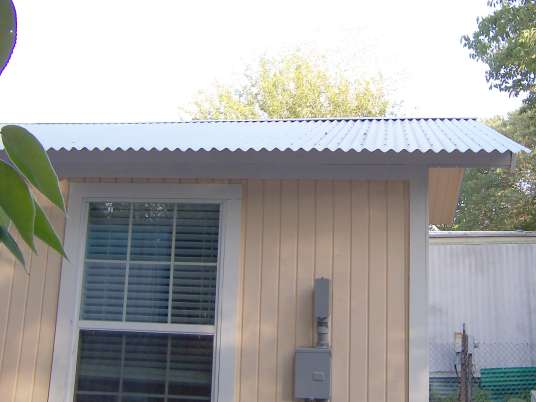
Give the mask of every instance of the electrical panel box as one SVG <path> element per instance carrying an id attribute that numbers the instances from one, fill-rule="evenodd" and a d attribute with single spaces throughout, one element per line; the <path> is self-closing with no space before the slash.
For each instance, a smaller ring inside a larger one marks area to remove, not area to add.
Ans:
<path id="1" fill-rule="evenodd" d="M 325 278 L 319 278 L 315 279 L 314 290 L 314 313 L 316 319 L 324 319 L 329 317 L 330 303 L 330 280 Z"/>
<path id="2" fill-rule="evenodd" d="M 462 332 L 455 332 L 454 335 L 454 343 L 455 353 L 461 353 L 462 351 Z M 478 347 L 478 342 L 476 342 L 474 337 L 470 335 L 468 337 L 468 353 L 470 354 L 474 354 L 474 349 Z"/>
<path id="3" fill-rule="evenodd" d="M 331 354 L 330 349 L 324 348 L 297 348 L 295 356 L 295 374 L 294 399 L 306 399 L 310 400 L 315 399 L 331 399 Z"/>
<path id="4" fill-rule="evenodd" d="M 455 353 L 461 353 L 462 351 L 462 333 L 460 332 L 455 332 L 454 335 L 454 343 Z"/>

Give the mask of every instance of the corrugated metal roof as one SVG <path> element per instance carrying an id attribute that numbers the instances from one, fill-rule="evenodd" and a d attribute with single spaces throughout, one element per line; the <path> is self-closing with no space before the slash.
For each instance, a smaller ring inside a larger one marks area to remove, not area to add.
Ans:
<path id="1" fill-rule="evenodd" d="M 474 119 L 460 118 L 339 118 L 333 119 L 260 120 L 242 121 L 198 121 L 167 123 L 127 123 L 21 124 L 39 138 L 48 150 L 160 150 L 251 151 L 272 150 L 287 151 L 329 151 L 432 152 L 484 152 L 515 153 L 528 150 Z"/>

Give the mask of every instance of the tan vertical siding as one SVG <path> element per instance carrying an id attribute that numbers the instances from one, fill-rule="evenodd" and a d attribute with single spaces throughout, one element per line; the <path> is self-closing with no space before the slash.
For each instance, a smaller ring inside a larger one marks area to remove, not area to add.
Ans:
<path id="1" fill-rule="evenodd" d="M 278 320 L 284 323 L 291 323 L 291 325 L 278 325 L 277 332 L 277 389 L 276 400 L 285 401 L 290 401 L 293 390 L 293 366 L 285 363 L 293 359 L 296 339 L 296 328 L 293 324 L 296 320 L 296 308 L 297 300 L 296 295 L 298 220 L 298 187 L 296 181 L 283 181 L 281 187 L 281 225 L 279 271 L 278 308 Z"/>
<path id="2" fill-rule="evenodd" d="M 298 210 L 297 277 L 297 288 L 296 319 L 295 323 L 296 333 L 296 346 L 307 346 L 312 344 L 313 340 L 313 306 L 311 296 L 311 290 L 313 286 L 314 277 L 315 251 L 315 220 L 314 218 L 316 205 L 315 200 L 315 183 L 312 181 L 299 181 Z"/>
<path id="3" fill-rule="evenodd" d="M 368 302 L 369 316 L 369 346 L 368 350 L 369 372 L 369 400 L 377 402 L 385 401 L 386 393 L 386 372 L 387 352 L 386 348 L 387 328 L 387 316 L 386 312 L 387 294 L 387 258 L 386 254 L 387 242 L 387 201 L 386 182 L 372 182 L 369 187 L 370 207 L 369 253 L 370 258 L 369 267 L 369 298 Z"/>
<path id="4" fill-rule="evenodd" d="M 333 402 L 386 401 L 407 401 L 408 213 L 408 185 L 404 182 L 371 182 L 292 180 L 167 180 L 166 183 L 234 183 L 243 185 L 240 308 L 240 325 L 237 389 L 239 402 L 293 401 L 293 353 L 296 347 L 314 345 L 313 300 L 312 293 L 314 278 L 323 276 L 333 280 L 331 328 L 333 359 Z M 47 399 L 50 374 L 59 282 L 60 256 L 41 247 L 39 255 L 29 257 L 31 274 L 27 276 L 5 252 L 0 252 L 0 393 L 2 401 L 43 402 Z M 62 214 L 54 210 L 54 225 L 63 232 Z M 148 182 L 144 179 L 111 179 L 112 182 Z M 72 181 L 103 182 L 98 178 L 81 178 Z"/>
<path id="5" fill-rule="evenodd" d="M 332 308 L 333 312 L 331 321 L 332 325 L 333 385 L 333 401 L 349 401 L 350 381 L 349 373 L 350 361 L 350 309 L 351 285 L 350 281 L 351 267 L 351 238 L 352 234 L 351 219 L 351 182 L 335 182 L 333 189 L 334 196 L 333 209 L 334 213 L 333 226 L 333 280 L 332 285 L 337 291 L 332 293 Z"/>
<path id="6" fill-rule="evenodd" d="M 312 315 L 312 290 L 314 277 L 327 277 L 333 280 L 331 331 L 333 358 L 333 402 L 370 401 L 407 401 L 407 385 L 408 209 L 408 186 L 406 182 L 254 181 L 247 184 L 244 260 L 244 282 L 241 348 L 240 401 L 292 401 L 293 353 L 295 347 L 312 345 L 314 338 Z"/>
<path id="7" fill-rule="evenodd" d="M 369 298 L 370 254 L 369 249 L 370 239 L 369 234 L 371 229 L 370 224 L 370 207 L 369 186 L 368 182 L 353 182 L 352 186 L 351 201 L 351 215 L 350 219 L 352 231 L 351 244 L 351 276 L 350 283 L 351 289 L 350 312 L 350 344 L 349 348 L 350 368 L 350 393 L 352 401 L 361 402 L 369 400 L 368 382 L 370 377 L 368 368 L 369 362 L 368 346 L 369 342 Z"/>
<path id="8" fill-rule="evenodd" d="M 240 360 L 241 364 L 240 369 L 239 388 L 241 400 L 257 400 L 258 379 L 259 367 L 258 363 L 259 359 L 260 305 L 262 244 L 263 211 L 264 207 L 263 190 L 263 185 L 262 181 L 250 180 L 247 185 L 247 203 L 242 207 L 246 209 L 246 220 L 242 223 L 245 227 L 245 247 L 242 251 L 244 264 L 243 273 L 243 291 L 242 300 L 249 300 L 251 303 L 242 303 L 242 316 L 247 318 L 242 320 L 242 333 L 241 342 L 242 352 Z"/>
<path id="9" fill-rule="evenodd" d="M 2 248 L 0 252 L 0 392 L 3 402 L 25 402 L 30 401 L 39 402 L 47 400 L 51 366 L 54 332 L 56 318 L 61 256 L 44 246 L 42 242 L 36 241 L 37 255 L 29 253 L 28 247 L 24 249 L 29 274 Z M 62 213 L 45 201 L 45 209 L 58 233 L 63 237 L 64 221 Z M 67 185 L 64 181 L 62 191 L 67 194 Z"/>
<path id="10" fill-rule="evenodd" d="M 278 318 L 278 279 L 280 270 L 279 263 L 280 229 L 280 184 L 274 180 L 263 183 L 264 191 L 263 226 L 261 250 L 262 257 L 261 272 L 260 304 L 259 308 L 260 312 L 259 362 L 258 373 L 259 377 L 258 384 L 258 402 L 271 402 L 275 400 L 277 384 L 277 327 L 280 322 Z"/>
<path id="11" fill-rule="evenodd" d="M 408 217 L 405 212 L 408 207 L 405 198 L 403 183 L 398 182 L 389 182 L 387 188 L 388 193 L 387 202 L 387 265 L 388 269 L 387 276 L 387 341 L 386 345 L 387 353 L 387 387 L 386 400 L 390 402 L 401 402 L 406 400 L 405 394 L 406 388 L 405 377 L 400 375 L 406 368 L 406 328 L 405 321 L 407 317 L 405 303 L 409 281 L 408 273 L 405 267 L 407 263 L 407 256 L 405 252 L 408 243 L 406 236 Z"/>

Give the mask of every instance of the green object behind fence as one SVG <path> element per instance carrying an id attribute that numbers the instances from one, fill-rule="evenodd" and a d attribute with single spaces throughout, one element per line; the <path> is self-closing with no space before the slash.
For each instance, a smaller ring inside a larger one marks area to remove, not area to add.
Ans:
<path id="1" fill-rule="evenodd" d="M 536 386 L 536 367 L 516 367 L 514 368 L 489 368 L 480 370 L 480 388 L 489 392 L 492 400 L 497 402 L 508 401 L 508 399 L 521 396 L 526 397 Z"/>

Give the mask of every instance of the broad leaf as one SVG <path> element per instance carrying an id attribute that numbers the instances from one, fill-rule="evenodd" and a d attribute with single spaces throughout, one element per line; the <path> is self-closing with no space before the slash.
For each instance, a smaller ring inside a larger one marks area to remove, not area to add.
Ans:
<path id="1" fill-rule="evenodd" d="M 7 215 L 0 206 L 0 226 L 2 226 L 8 228 L 11 221 Z"/>
<path id="2" fill-rule="evenodd" d="M 14 168 L 0 160 L 0 206 L 12 222 L 25 242 L 35 251 L 34 241 L 33 241 L 35 213 L 34 201 L 26 183 Z"/>
<path id="3" fill-rule="evenodd" d="M 35 201 L 35 212 L 36 210 L 34 231 L 36 236 L 42 240 L 46 244 L 54 249 L 63 256 L 66 256 L 62 246 L 62 243 L 49 221 L 44 212 L 39 205 Z"/>
<path id="4" fill-rule="evenodd" d="M 28 131 L 19 126 L 10 125 L 2 127 L 1 133 L 5 149 L 10 159 L 15 165 L 38 190 L 63 211 L 65 211 L 64 202 L 58 183 L 58 178 L 44 149 L 37 139 Z"/>
<path id="5" fill-rule="evenodd" d="M 12 54 L 16 41 L 17 25 L 15 8 L 11 0 L 2 0 L 0 3 L 0 75 L 8 62 Z"/>
<path id="6" fill-rule="evenodd" d="M 15 240 L 11 235 L 9 231 L 10 220 L 6 213 L 0 207 L 0 243 L 3 243 L 7 248 L 17 259 L 21 264 L 25 267 L 24 257 L 18 245 Z"/>
<path id="7" fill-rule="evenodd" d="M 20 249 L 15 240 L 8 231 L 7 226 L 0 226 L 0 243 L 3 243 L 7 248 L 16 258 L 20 262 L 23 267 L 25 267 L 25 262 L 24 257 Z"/>

